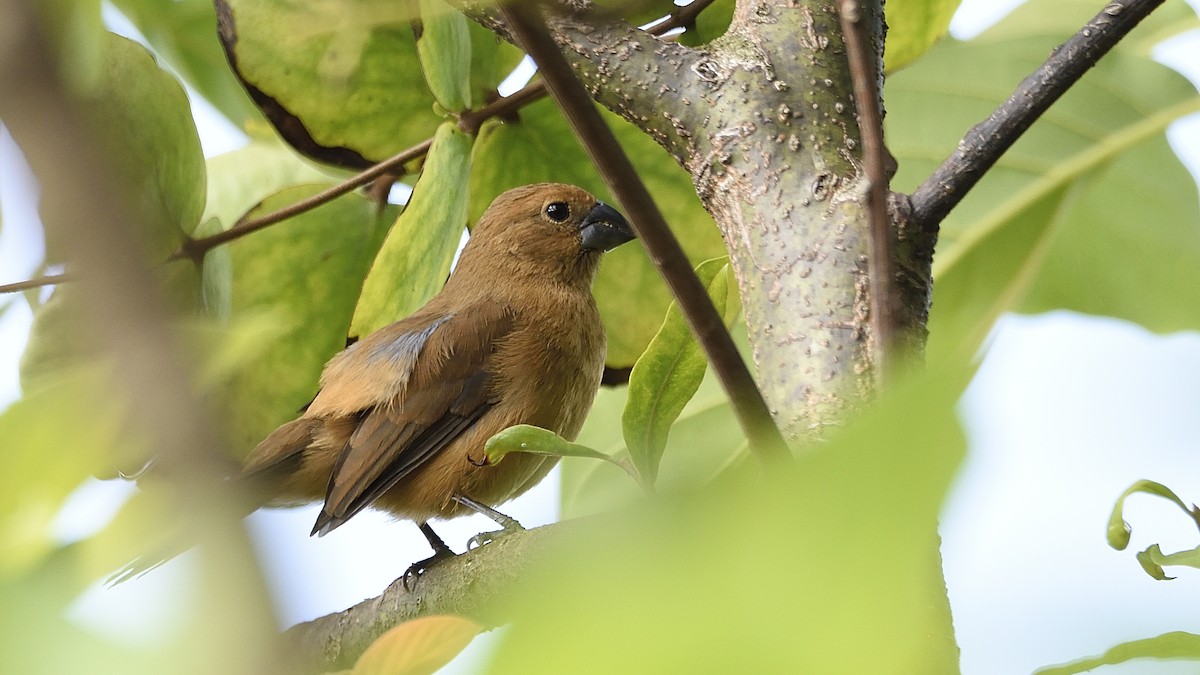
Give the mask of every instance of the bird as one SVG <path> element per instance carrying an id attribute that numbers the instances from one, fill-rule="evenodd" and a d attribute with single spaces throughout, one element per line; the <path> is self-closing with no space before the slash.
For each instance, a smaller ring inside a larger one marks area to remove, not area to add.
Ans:
<path id="1" fill-rule="evenodd" d="M 493 435 L 513 425 L 528 424 L 548 429 L 571 441 L 577 436 L 599 387 L 606 354 L 606 335 L 591 289 L 602 253 L 635 238 L 625 217 L 578 186 L 544 183 L 514 188 L 498 196 L 480 217 L 443 289 L 416 312 L 353 343 L 325 364 L 316 396 L 299 417 L 280 426 L 249 452 L 238 478 L 250 484 L 264 506 L 293 506 L 322 501 L 311 535 L 326 535 L 369 507 L 415 522 L 434 550 L 434 556 L 414 564 L 409 573 L 419 573 L 431 563 L 454 554 L 428 523 L 481 511 L 508 529 L 520 526 L 494 509 L 540 482 L 558 458 L 516 452 L 493 464 L 486 462 L 483 445 Z"/>

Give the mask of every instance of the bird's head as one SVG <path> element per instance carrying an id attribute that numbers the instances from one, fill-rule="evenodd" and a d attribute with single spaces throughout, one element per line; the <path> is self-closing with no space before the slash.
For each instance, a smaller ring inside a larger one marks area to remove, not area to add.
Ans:
<path id="1" fill-rule="evenodd" d="M 590 283 L 595 273 L 600 254 L 634 238 L 631 228 L 622 215 L 581 188 L 562 184 L 535 184 L 512 189 L 498 196 L 484 213 L 473 230 L 460 264 L 484 264 L 501 266 L 516 274 L 527 274 Z"/>

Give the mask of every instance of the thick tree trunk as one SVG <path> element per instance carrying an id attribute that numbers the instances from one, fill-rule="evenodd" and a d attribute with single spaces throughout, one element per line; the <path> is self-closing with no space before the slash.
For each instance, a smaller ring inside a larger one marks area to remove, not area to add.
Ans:
<path id="1" fill-rule="evenodd" d="M 867 181 L 860 162 L 861 145 L 850 76 L 835 0 L 739 0 L 728 34 L 699 49 L 661 41 L 620 22 L 598 22 L 585 14 L 552 19 L 551 29 L 595 98 L 657 139 L 692 174 L 699 196 L 720 226 L 738 279 L 761 389 L 785 435 L 794 440 L 815 436 L 870 394 L 873 384 L 867 291 L 869 232 L 866 204 Z M 933 241 L 922 237 L 901 242 L 897 280 L 905 306 L 900 315 L 908 346 L 921 344 L 930 283 L 928 270 Z M 881 2 L 865 5 L 877 61 L 881 65 L 883 27 Z"/>

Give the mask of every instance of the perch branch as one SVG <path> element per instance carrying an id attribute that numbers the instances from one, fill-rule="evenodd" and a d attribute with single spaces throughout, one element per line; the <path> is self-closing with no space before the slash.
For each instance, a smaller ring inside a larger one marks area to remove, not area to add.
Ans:
<path id="1" fill-rule="evenodd" d="M 571 534 L 572 523 L 559 523 L 505 536 L 489 544 L 437 564 L 422 573 L 410 590 L 405 588 L 402 579 L 396 580 L 379 596 L 365 600 L 348 609 L 293 626 L 284 633 L 284 641 L 298 658 L 294 658 L 313 673 L 349 669 L 368 646 L 383 633 L 402 622 L 433 614 L 453 614 L 467 617 L 490 629 L 507 621 L 502 607 L 531 561 L 551 543 Z"/>
<path id="2" fill-rule="evenodd" d="M 840 0 L 840 19 L 850 67 L 862 144 L 864 166 L 869 180 L 868 207 L 871 234 L 868 260 L 870 320 L 873 352 L 873 366 L 877 384 L 883 384 L 887 378 L 892 348 L 896 345 L 896 335 L 899 329 L 895 283 L 895 249 L 890 221 L 887 210 L 888 184 L 881 112 L 879 102 L 875 63 L 869 48 L 869 41 L 858 0 Z"/>
<path id="3" fill-rule="evenodd" d="M 968 131 L 956 150 L 911 196 L 913 223 L 926 228 L 935 228 L 1012 144 L 1063 94 L 1152 11 L 1162 4 L 1164 0 L 1112 0 L 1071 38 L 1056 48 L 1044 64 L 1023 80 L 1011 96 L 985 120 Z"/>
<path id="4" fill-rule="evenodd" d="M 536 62 L 550 92 L 611 191 L 624 207 L 639 238 L 674 295 L 730 398 L 737 416 L 754 450 L 762 460 L 773 461 L 788 456 L 788 450 L 756 385 L 706 291 L 632 165 L 557 46 L 536 6 L 514 2 L 500 6 L 508 27 L 521 46 Z"/>

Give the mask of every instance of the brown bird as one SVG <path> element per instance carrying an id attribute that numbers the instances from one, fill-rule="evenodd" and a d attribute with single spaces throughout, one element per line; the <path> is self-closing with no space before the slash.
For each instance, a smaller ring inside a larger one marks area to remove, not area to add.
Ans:
<path id="1" fill-rule="evenodd" d="M 529 424 L 549 429 L 570 440 L 576 438 L 598 388 L 605 358 L 605 334 L 591 290 L 601 253 L 634 238 L 626 220 L 616 211 L 579 188 L 560 184 L 538 184 L 513 189 L 496 198 L 479 220 L 443 290 L 415 313 L 367 336 L 329 360 L 320 379 L 320 391 L 300 418 L 279 427 L 249 453 L 241 476 L 263 486 L 271 506 L 325 501 L 311 533 L 324 536 L 370 505 L 417 523 L 436 553 L 415 567 L 453 553 L 426 523 L 433 518 L 453 518 L 473 510 L 487 513 L 507 528 L 516 523 L 490 509 L 527 491 L 547 474 L 557 459 L 516 452 L 495 465 L 484 464 L 484 442 L 510 425 Z"/>

